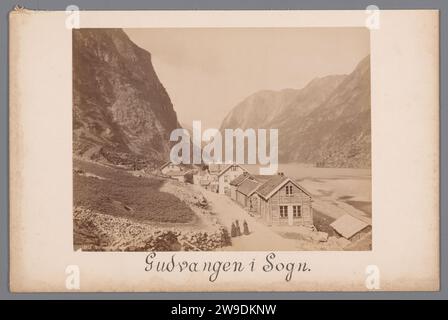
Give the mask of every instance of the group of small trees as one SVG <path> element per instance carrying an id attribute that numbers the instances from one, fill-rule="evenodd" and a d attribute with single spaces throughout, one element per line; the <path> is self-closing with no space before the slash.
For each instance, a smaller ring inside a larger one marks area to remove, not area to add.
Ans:
<path id="1" fill-rule="evenodd" d="M 241 232 L 241 230 L 238 219 L 234 221 L 236 222 L 232 222 L 231 229 L 231 237 L 235 237 L 240 236 L 243 234 L 245 235 L 249 235 L 250 233 L 248 228 L 248 224 L 245 219 L 243 222 L 243 232 Z"/>

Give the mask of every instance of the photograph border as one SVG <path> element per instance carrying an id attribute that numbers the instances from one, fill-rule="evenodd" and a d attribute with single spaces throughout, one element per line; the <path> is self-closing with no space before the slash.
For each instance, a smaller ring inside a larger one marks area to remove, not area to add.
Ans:
<path id="1" fill-rule="evenodd" d="M 1 94 L 2 100 L 0 122 L 1 120 L 1 171 L 2 183 L 0 232 L 1 236 L 1 289 L 0 294 L 2 298 L 15 299 L 19 298 L 36 299 L 48 298 L 85 299 L 186 299 L 278 299 L 360 299 L 411 298 L 447 298 L 448 292 L 446 287 L 447 281 L 446 274 L 441 273 L 441 291 L 420 293 L 414 292 L 363 292 L 363 294 L 344 292 L 339 293 L 333 292 L 278 292 L 274 293 L 264 292 L 211 292 L 203 293 L 197 292 L 165 293 L 45 293 L 13 294 L 9 292 L 9 236 L 8 227 L 9 223 L 8 210 L 8 153 L 3 151 L 8 151 L 8 89 L 8 69 L 3 67 L 1 77 Z M 363 10 L 369 5 L 355 1 L 321 1 L 305 4 L 297 2 L 282 1 L 275 4 L 257 2 L 252 4 L 246 2 L 244 7 L 238 7 L 238 1 L 232 1 L 213 5 L 209 2 L 200 5 L 196 2 L 188 6 L 177 1 L 154 1 L 150 4 L 139 1 L 128 1 L 124 8 L 122 4 L 111 5 L 106 8 L 99 8 L 105 3 L 101 1 L 77 1 L 76 5 L 85 10 L 91 10 L 100 9 L 104 10 L 171 9 L 260 9 L 272 8 L 279 9 L 352 9 Z M 446 194 L 446 162 L 447 113 L 445 84 L 446 80 L 446 63 L 444 59 L 446 55 L 446 37 L 440 36 L 440 89 L 441 105 L 440 120 L 441 130 L 439 134 L 441 145 L 440 161 L 441 165 L 440 176 L 440 195 Z M 1 3 L 2 21 L 1 36 L 2 52 L 1 60 L 4 66 L 8 66 L 8 22 L 7 15 L 14 5 L 6 1 Z M 441 262 L 440 271 L 447 270 L 446 234 L 447 204 L 446 198 L 441 198 L 440 240 L 441 256 Z M 27 9 L 63 10 L 72 3 L 64 1 L 52 4 L 46 1 L 46 5 L 37 7 L 28 0 L 22 3 Z M 440 33 L 446 32 L 446 4 L 440 12 Z M 433 8 L 442 9 L 444 3 L 440 1 L 429 1 L 425 5 L 425 9 Z M 401 8 L 421 8 L 418 2 L 403 2 Z M 381 9 L 399 9 L 396 7 L 391 8 L 386 1 L 377 1 L 376 5 Z"/>

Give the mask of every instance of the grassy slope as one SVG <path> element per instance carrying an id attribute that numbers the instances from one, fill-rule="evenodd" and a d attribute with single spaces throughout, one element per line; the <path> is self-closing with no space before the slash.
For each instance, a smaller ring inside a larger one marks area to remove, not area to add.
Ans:
<path id="1" fill-rule="evenodd" d="M 73 177 L 74 203 L 74 207 L 81 206 L 100 213 L 129 218 L 138 221 L 166 222 L 177 223 L 184 223 L 192 221 L 195 215 L 189 206 L 173 195 L 159 190 L 165 181 L 155 178 L 139 177 L 135 177 L 123 170 L 78 160 L 74 160 L 74 168 L 82 170 L 80 174 L 75 172 Z M 88 176 L 92 174 L 97 176 Z"/>

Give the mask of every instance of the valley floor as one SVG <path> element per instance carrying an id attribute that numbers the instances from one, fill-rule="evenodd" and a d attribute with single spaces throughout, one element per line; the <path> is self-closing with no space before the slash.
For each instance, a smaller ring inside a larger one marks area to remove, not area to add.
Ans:
<path id="1" fill-rule="evenodd" d="M 369 204 L 369 195 L 365 197 L 367 185 L 369 181 L 368 177 L 357 178 L 346 174 L 342 177 L 326 176 L 314 177 L 298 176 L 298 181 L 313 194 L 314 219 L 317 230 L 327 232 L 329 236 L 327 241 L 316 240 L 312 235 L 299 227 L 291 226 L 268 226 L 259 219 L 251 216 L 245 210 L 227 196 L 210 192 L 199 186 L 161 178 L 140 172 L 130 172 L 120 169 L 75 158 L 74 165 L 74 246 L 85 250 L 136 251 L 163 250 L 212 250 L 235 251 L 260 251 L 343 250 L 347 243 L 341 243 L 328 224 L 345 213 L 368 217 L 370 213 L 346 202 L 349 201 Z M 248 223 L 250 234 L 232 238 L 230 243 L 227 238 L 232 222 L 238 220 L 242 229 L 244 220 Z M 350 250 L 369 250 L 371 239 L 363 239 L 362 245 L 351 244 Z M 161 247 L 154 247 L 157 241 L 164 243 Z M 174 238 L 181 239 L 178 244 Z"/>

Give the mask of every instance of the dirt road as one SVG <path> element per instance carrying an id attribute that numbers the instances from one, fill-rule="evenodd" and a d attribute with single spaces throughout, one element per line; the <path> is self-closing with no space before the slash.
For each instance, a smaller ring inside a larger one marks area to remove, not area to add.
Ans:
<path id="1" fill-rule="evenodd" d="M 227 196 L 218 194 L 201 189 L 202 192 L 211 204 L 213 212 L 215 212 L 220 223 L 230 229 L 231 223 L 238 219 L 242 231 L 243 220 L 247 221 L 250 233 L 249 235 L 243 235 L 239 237 L 232 238 L 232 246 L 223 249 L 223 250 L 234 251 L 262 251 L 279 250 L 281 251 L 298 250 L 298 243 L 296 240 L 286 239 L 277 234 L 270 228 L 249 215 L 245 210 Z"/>

